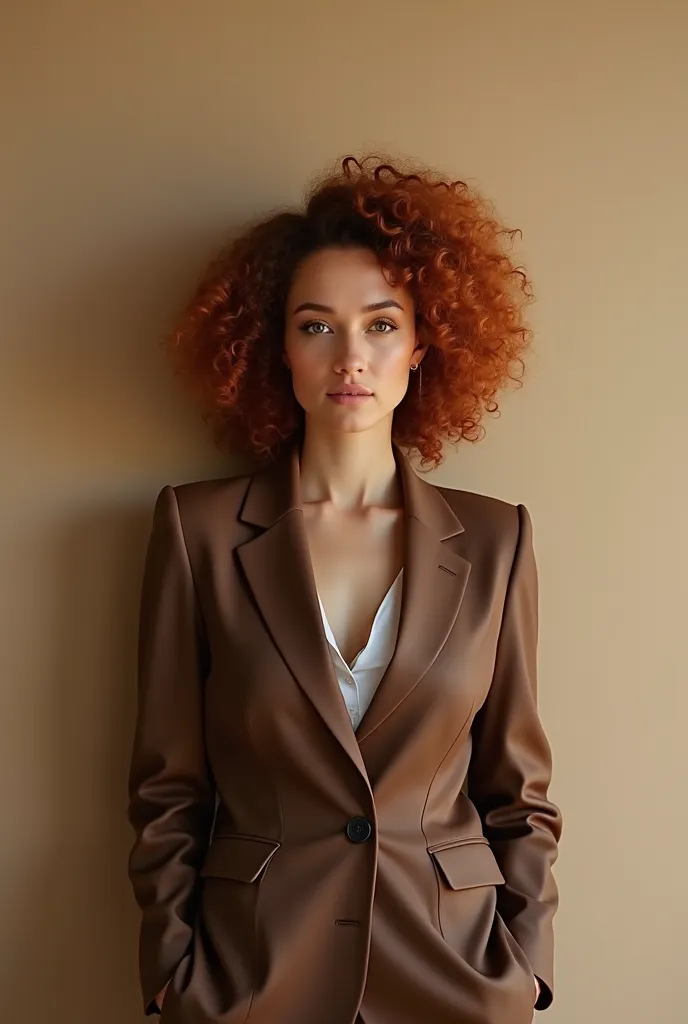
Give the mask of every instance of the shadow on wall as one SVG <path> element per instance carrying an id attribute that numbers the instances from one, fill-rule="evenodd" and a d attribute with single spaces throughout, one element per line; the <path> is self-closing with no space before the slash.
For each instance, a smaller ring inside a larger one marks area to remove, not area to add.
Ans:
<path id="1" fill-rule="evenodd" d="M 151 510 L 127 517 L 104 510 L 57 529 L 41 559 L 40 587 L 53 587 L 51 595 L 40 595 L 57 641 L 45 654 L 51 677 L 41 682 L 46 706 L 36 709 L 35 755 L 42 814 L 42 836 L 29 859 L 18 865 L 3 899 L 4 942 L 0 1019 L 25 1024 L 93 1024 L 121 1024 L 142 1019 L 137 979 L 138 912 L 128 885 L 126 863 L 132 837 L 126 818 L 126 783 L 136 701 L 136 637 L 141 569 Z M 42 633 L 34 640 L 42 645 L 47 641 Z M 140 562 L 129 553 L 140 550 Z"/>
<path id="2" fill-rule="evenodd" d="M 18 693 L 18 744 L 32 770 L 6 782 L 13 796 L 4 827 L 0 1020 L 25 1024 L 117 1024 L 143 1020 L 137 965 L 139 915 L 127 877 L 127 858 L 134 837 L 127 820 L 127 780 L 136 709 L 136 649 L 141 579 L 156 490 L 132 481 L 149 480 L 158 466 L 165 482 L 230 473 L 223 456 L 208 444 L 206 431 L 189 405 L 189 421 L 180 425 L 180 387 L 158 342 L 175 313 L 170 296 L 187 294 L 200 257 L 214 247 L 207 234 L 178 232 L 177 236 L 133 245 L 131 238 L 69 271 L 70 279 L 47 275 L 40 302 L 27 303 L 13 330 L 13 360 L 7 371 L 8 419 L 17 428 L 13 470 L 17 493 L 32 514 L 19 519 L 4 567 L 7 579 L 16 581 L 9 626 L 19 668 L 11 674 Z M 84 512 L 91 494 L 108 492 L 151 490 L 148 503 L 135 513 L 121 497 Z"/>

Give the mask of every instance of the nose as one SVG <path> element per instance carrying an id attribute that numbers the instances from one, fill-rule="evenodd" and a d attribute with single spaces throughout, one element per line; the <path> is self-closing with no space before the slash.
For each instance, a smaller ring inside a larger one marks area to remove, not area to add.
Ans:
<path id="1" fill-rule="evenodd" d="M 335 361 L 335 371 L 339 373 L 358 374 L 365 370 L 367 363 L 367 358 L 359 341 L 351 339 L 344 342 L 341 349 L 337 354 Z"/>
<path id="2" fill-rule="evenodd" d="M 354 358 L 338 360 L 335 364 L 335 372 L 340 375 L 358 376 L 364 371 L 365 366 L 362 360 Z"/>

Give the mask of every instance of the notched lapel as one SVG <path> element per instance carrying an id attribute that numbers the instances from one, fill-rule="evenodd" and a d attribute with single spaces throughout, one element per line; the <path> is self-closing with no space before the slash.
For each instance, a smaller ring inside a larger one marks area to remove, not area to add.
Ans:
<path id="1" fill-rule="evenodd" d="M 421 680 L 447 640 L 458 614 L 471 568 L 470 562 L 442 542 L 463 532 L 463 525 L 435 486 L 420 478 L 396 443 L 393 447 L 402 483 L 405 511 L 404 564 L 399 630 L 394 653 L 357 731 L 353 731 L 331 660 L 320 611 L 307 534 L 300 502 L 300 444 L 296 436 L 274 462 L 252 476 L 240 515 L 241 520 L 264 528 L 262 532 L 236 549 L 249 586 L 275 644 L 311 703 L 362 773 L 367 775 L 360 744 L 387 718 Z"/>
<path id="2" fill-rule="evenodd" d="M 275 461 L 252 477 L 240 515 L 241 520 L 263 528 L 263 532 L 238 547 L 236 551 L 255 601 L 259 608 L 268 631 L 294 677 L 319 714 L 362 773 L 366 770 L 331 660 L 327 639 L 323 628 L 309 546 L 300 500 L 299 443 L 293 438 Z"/>
<path id="3" fill-rule="evenodd" d="M 261 534 L 237 548 L 237 555 L 241 562 L 249 585 L 267 628 L 293 675 L 328 726 L 361 770 L 366 771 L 332 664 L 326 637 L 323 630 L 307 537 L 301 511 L 292 509 Z"/>
<path id="4" fill-rule="evenodd" d="M 457 617 L 471 568 L 470 562 L 444 545 L 436 533 L 424 522 L 409 514 L 406 519 L 405 554 L 399 631 L 392 657 L 356 733 L 357 741 L 360 745 L 395 709 L 421 681 L 447 640 Z M 441 495 L 436 491 L 439 500 L 448 508 Z M 432 486 L 416 477 L 422 486 Z"/>

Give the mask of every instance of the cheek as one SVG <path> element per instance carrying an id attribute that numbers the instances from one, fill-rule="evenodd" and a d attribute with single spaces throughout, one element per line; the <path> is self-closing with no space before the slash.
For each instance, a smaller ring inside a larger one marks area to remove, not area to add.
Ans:
<path id="1" fill-rule="evenodd" d="M 293 377 L 302 383 L 307 385 L 309 381 L 321 374 L 323 359 L 322 347 L 314 343 L 306 347 L 295 346 L 287 351 Z"/>
<path id="2" fill-rule="evenodd" d="M 407 344 L 399 344 L 379 353 L 376 363 L 376 377 L 390 387 L 406 387 L 409 373 L 410 357 Z"/>

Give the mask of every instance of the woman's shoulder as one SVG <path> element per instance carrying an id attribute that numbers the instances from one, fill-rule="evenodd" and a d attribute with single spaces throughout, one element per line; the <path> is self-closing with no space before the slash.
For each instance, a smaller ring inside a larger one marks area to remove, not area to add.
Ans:
<path id="1" fill-rule="evenodd" d="M 243 490 L 254 473 L 242 473 L 242 474 L 219 476 L 188 481 L 172 485 L 177 497 L 185 502 L 210 501 L 219 494 L 237 493 Z"/>
<path id="2" fill-rule="evenodd" d="M 174 493 L 182 520 L 191 523 L 215 522 L 219 518 L 225 522 L 231 517 L 236 516 L 243 500 L 252 473 L 243 473 L 232 476 L 218 476 L 165 485 L 170 487 Z"/>
<path id="3" fill-rule="evenodd" d="M 491 543 L 497 542 L 500 546 L 506 542 L 507 547 L 513 547 L 517 541 L 525 521 L 530 528 L 530 515 L 526 506 L 521 502 L 515 502 L 491 494 L 446 486 L 438 486 L 437 489 L 462 524 L 467 541 L 476 537 L 483 538 Z"/>
<path id="4" fill-rule="evenodd" d="M 522 502 L 514 502 L 492 494 L 459 488 L 435 485 L 444 498 L 458 515 L 462 511 L 467 518 L 481 520 L 487 516 L 501 522 L 511 522 L 518 514 L 518 509 Z"/>
<path id="5" fill-rule="evenodd" d="M 443 485 L 432 484 L 457 517 L 466 533 L 466 538 L 480 536 L 486 538 L 513 541 L 517 539 L 525 518 L 530 523 L 529 511 L 522 502 L 515 502 L 487 493 Z M 188 481 L 171 485 L 183 521 L 197 524 L 222 522 L 226 525 L 230 521 L 237 518 L 244 500 L 249 484 L 257 470 L 229 476 L 218 476 Z"/>

